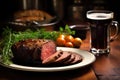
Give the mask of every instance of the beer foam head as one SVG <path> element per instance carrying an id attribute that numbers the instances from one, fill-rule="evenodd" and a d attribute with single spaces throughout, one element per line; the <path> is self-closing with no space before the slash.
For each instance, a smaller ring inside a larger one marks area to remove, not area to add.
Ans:
<path id="1" fill-rule="evenodd" d="M 91 14 L 87 14 L 87 18 L 90 19 L 97 20 L 101 20 L 112 19 L 113 17 L 113 13 L 89 13 Z"/>

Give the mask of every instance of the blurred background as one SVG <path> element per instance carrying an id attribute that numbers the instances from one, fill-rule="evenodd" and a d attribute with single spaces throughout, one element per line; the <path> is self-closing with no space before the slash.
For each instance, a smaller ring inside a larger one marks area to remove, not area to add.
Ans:
<path id="1" fill-rule="evenodd" d="M 101 9 L 110 10 L 114 12 L 115 14 L 115 18 L 113 18 L 119 22 L 120 22 L 120 13 L 119 0 L 6 0 L 8 1 L 4 0 L 0 0 L 0 26 L 1 24 L 0 29 L 2 29 L 5 25 L 6 23 L 12 20 L 14 20 L 14 14 L 19 11 L 26 10 L 28 10 L 35 9 L 44 11 L 52 16 L 57 16 L 58 19 L 59 17 L 59 23 L 57 23 L 57 26 L 60 26 L 71 23 L 76 24 L 78 24 L 82 22 L 86 22 L 86 16 L 85 14 L 87 10 L 97 9 Z"/>

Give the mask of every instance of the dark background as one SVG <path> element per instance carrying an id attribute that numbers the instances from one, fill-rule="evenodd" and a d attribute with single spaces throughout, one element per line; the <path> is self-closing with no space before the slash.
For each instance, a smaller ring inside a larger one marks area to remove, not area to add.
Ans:
<path id="1" fill-rule="evenodd" d="M 20 0 L 0 0 L 0 26 L 1 24 L 0 28 L 2 29 L 4 26 L 2 24 L 8 21 L 13 17 L 13 13 L 14 13 L 19 10 L 20 10 Z M 84 0 L 82 1 L 84 6 L 82 6 L 86 8 L 85 10 L 95 9 L 94 8 L 94 7 L 99 5 L 104 7 L 105 9 L 113 11 L 115 14 L 115 20 L 117 20 L 120 24 L 120 6 L 119 2 L 120 2 L 119 0 L 101 0 L 105 3 L 99 3 L 101 4 L 97 3 L 93 3 L 97 0 Z M 64 14 L 63 18 L 64 16 L 63 20 L 66 20 L 68 18 L 67 15 L 68 14 L 67 11 L 68 7 L 72 5 L 73 4 L 73 0 L 62 0 L 64 4 L 63 7 L 64 7 L 63 9 L 64 13 L 62 14 Z M 47 10 L 51 10 L 52 13 L 54 11 L 50 8 L 52 8 L 51 4 L 52 6 L 51 1 L 53 0 L 40 0 L 45 2 L 44 3 L 44 4 L 49 5 L 49 6 Z"/>

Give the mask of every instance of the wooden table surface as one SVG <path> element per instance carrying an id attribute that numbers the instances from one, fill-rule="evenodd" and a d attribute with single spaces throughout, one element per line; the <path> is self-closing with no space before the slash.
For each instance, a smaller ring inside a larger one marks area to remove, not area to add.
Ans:
<path id="1" fill-rule="evenodd" d="M 111 42 L 110 46 L 111 44 L 111 51 L 109 55 L 108 56 L 104 55 L 98 56 L 96 61 L 94 62 L 93 66 L 94 72 L 95 70 L 96 76 L 97 76 L 99 80 L 120 80 L 120 40 L 116 40 L 112 42 Z"/>
<path id="2" fill-rule="evenodd" d="M 111 51 L 109 55 L 108 56 L 106 55 L 96 56 L 96 61 L 93 63 L 89 65 L 82 68 L 77 69 L 73 70 L 57 72 L 36 72 L 22 71 L 6 68 L 2 66 L 0 66 L 0 80 L 119 80 L 120 78 L 120 42 L 119 38 L 115 40 L 116 41 L 111 42 L 110 47 L 111 45 Z M 83 43 L 80 48 L 84 50 L 88 50 L 89 52 L 90 46 L 89 38 L 91 37 L 87 36 L 86 40 L 83 41 Z M 88 34 L 89 35 L 89 31 Z"/>

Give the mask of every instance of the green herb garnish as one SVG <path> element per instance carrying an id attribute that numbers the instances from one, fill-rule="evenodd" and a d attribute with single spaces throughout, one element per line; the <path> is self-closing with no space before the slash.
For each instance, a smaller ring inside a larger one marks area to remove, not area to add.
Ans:
<path id="1" fill-rule="evenodd" d="M 75 33 L 75 31 L 71 30 L 68 25 L 65 25 L 65 28 L 61 27 L 60 27 L 59 31 L 62 33 L 71 34 L 69 35 L 74 35 Z"/>

